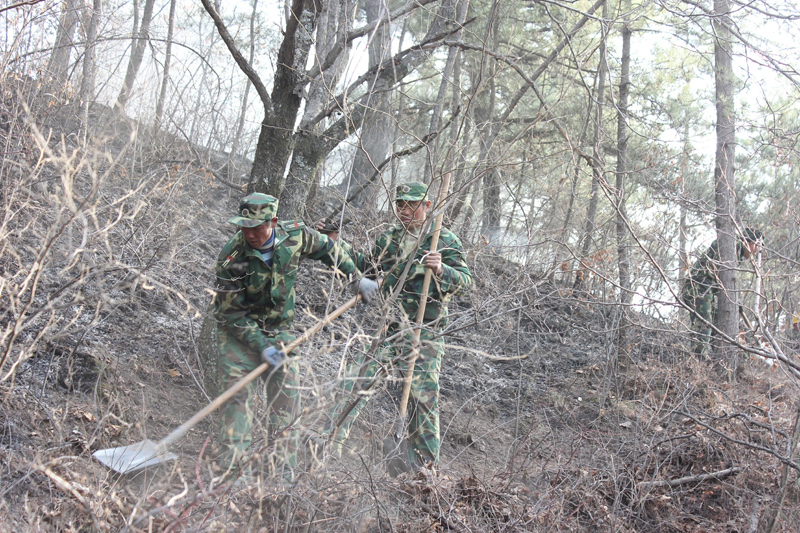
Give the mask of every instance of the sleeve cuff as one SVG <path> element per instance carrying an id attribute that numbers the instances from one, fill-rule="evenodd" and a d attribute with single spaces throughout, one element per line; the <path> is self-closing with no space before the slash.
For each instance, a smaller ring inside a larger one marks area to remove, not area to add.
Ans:
<path id="1" fill-rule="evenodd" d="M 443 263 L 442 264 L 442 271 L 441 275 L 437 276 L 440 282 L 440 290 L 443 294 L 449 292 L 452 283 L 452 279 L 453 275 L 451 267 Z"/>

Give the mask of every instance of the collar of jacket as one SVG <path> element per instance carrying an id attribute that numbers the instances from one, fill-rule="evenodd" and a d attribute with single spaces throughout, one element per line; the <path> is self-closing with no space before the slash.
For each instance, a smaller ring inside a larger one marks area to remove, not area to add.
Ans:
<path id="1" fill-rule="evenodd" d="M 284 242 L 288 236 L 288 232 L 287 232 L 282 228 L 280 226 L 276 226 L 273 231 L 275 232 L 275 249 L 282 244 L 283 240 Z"/>
<path id="2" fill-rule="evenodd" d="M 273 267 L 277 256 L 279 248 L 288 236 L 288 232 L 279 227 L 274 228 L 273 255 Z M 256 249 L 249 245 L 242 236 L 242 241 L 245 251 L 244 256 L 249 257 L 257 257 L 263 261 L 263 258 L 259 250 Z"/>

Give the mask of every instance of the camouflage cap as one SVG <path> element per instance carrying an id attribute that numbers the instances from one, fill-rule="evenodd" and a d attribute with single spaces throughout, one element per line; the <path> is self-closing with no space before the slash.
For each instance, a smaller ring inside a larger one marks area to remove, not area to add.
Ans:
<path id="1" fill-rule="evenodd" d="M 420 182 L 408 182 L 397 186 L 396 191 L 396 201 L 419 201 L 425 199 L 428 190 L 428 186 Z"/>
<path id="2" fill-rule="evenodd" d="M 276 216 L 278 205 L 278 201 L 275 197 L 261 193 L 252 193 L 241 200 L 239 207 L 239 215 L 228 220 L 229 223 L 242 227 L 250 228 L 258 226 L 267 221 L 271 220 Z"/>

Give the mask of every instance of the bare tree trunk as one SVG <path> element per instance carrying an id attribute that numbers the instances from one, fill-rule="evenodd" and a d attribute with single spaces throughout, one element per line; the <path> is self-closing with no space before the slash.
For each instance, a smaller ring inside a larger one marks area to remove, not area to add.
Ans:
<path id="1" fill-rule="evenodd" d="M 354 207 L 373 207 L 373 202 L 377 188 L 374 184 L 364 187 L 368 179 L 374 174 L 376 165 L 385 159 L 391 145 L 390 133 L 391 129 L 390 100 L 391 93 L 376 73 L 371 90 L 372 94 L 366 104 L 367 108 L 358 140 L 358 144 L 349 176 L 345 177 L 338 187 L 343 196 L 347 196 L 347 191 L 360 186 L 363 191 L 351 202 Z M 381 63 L 391 55 L 391 31 L 384 25 L 373 36 L 369 43 L 369 67 L 373 68 Z M 381 19 L 384 4 L 381 0 L 368 0 L 365 5 L 368 24 Z"/>
<path id="2" fill-rule="evenodd" d="M 145 0 L 145 3 L 138 32 L 136 30 L 137 20 L 134 20 L 134 37 L 132 43 L 130 58 L 121 90 L 114 106 L 116 112 L 120 114 L 124 114 L 126 105 L 130 97 L 131 90 L 133 86 L 144 56 L 144 52 L 149 38 L 149 29 L 153 10 L 154 0 Z"/>
<path id="3" fill-rule="evenodd" d="M 597 210 L 599 200 L 601 172 L 604 167 L 602 121 L 604 105 L 607 64 L 606 59 L 606 34 L 607 4 L 603 3 L 603 33 L 599 51 L 597 92 L 596 113 L 594 123 L 593 146 L 593 157 L 597 164 L 593 165 L 592 170 L 593 177 L 592 181 L 584 235 L 580 255 L 582 262 L 588 257 L 591 251 L 596 226 Z M 582 275 L 583 269 L 578 268 L 573 289 L 582 290 L 584 281 Z"/>
<path id="4" fill-rule="evenodd" d="M 160 90 L 157 102 L 154 123 L 154 134 L 160 130 L 162 122 L 164 105 L 169 77 L 172 52 L 171 53 L 174 30 L 174 23 L 176 4 L 177 0 L 171 0 L 170 3 L 167 40 L 163 70 Z"/>
<path id="5" fill-rule="evenodd" d="M 492 150 L 494 138 L 492 124 L 495 119 L 496 100 L 495 71 L 496 64 L 492 63 L 488 82 L 486 114 L 484 118 L 485 134 L 480 136 L 482 143 L 480 160 L 485 163 L 482 185 L 483 201 L 480 232 L 494 247 L 502 244 L 499 240 L 499 229 L 501 212 L 500 191 L 500 174 L 492 156 Z M 496 36 L 498 31 L 493 31 Z"/>
<path id="6" fill-rule="evenodd" d="M 466 202 L 473 184 L 469 179 L 470 175 L 466 170 L 466 166 L 467 158 L 472 140 L 473 129 L 471 127 L 473 120 L 466 120 L 464 124 L 463 137 L 457 159 L 454 164 L 456 170 L 454 180 L 454 185 L 452 189 L 452 193 L 454 197 L 450 211 L 447 216 L 451 225 L 455 224 Z M 450 139 L 455 139 L 452 135 Z"/>
<path id="7" fill-rule="evenodd" d="M 402 92 L 397 92 L 394 104 L 394 110 L 395 122 L 392 134 L 392 143 L 391 147 L 392 153 L 396 153 L 399 149 L 398 144 L 398 140 L 401 134 L 401 128 L 400 124 L 403 117 L 403 112 L 405 103 L 405 99 Z M 387 185 L 389 191 L 396 189 L 400 159 L 396 159 L 391 162 L 390 173 L 390 179 Z M 398 44 L 398 49 L 402 49 L 406 32 L 408 27 L 408 18 L 405 18 L 400 32 Z"/>
<path id="8" fill-rule="evenodd" d="M 729 0 L 714 0 L 714 17 L 712 21 L 715 31 L 715 95 L 717 114 L 716 132 L 717 136 L 715 173 L 714 177 L 717 235 L 720 266 L 719 271 L 720 290 L 718 296 L 717 314 L 715 321 L 717 327 L 722 333 L 734 338 L 738 331 L 738 296 L 736 290 L 736 248 L 734 232 L 735 142 L 735 115 L 733 91 L 734 79 L 732 64 L 732 45 L 729 27 L 730 5 Z M 733 347 L 722 340 L 720 336 L 715 336 L 713 355 L 714 360 L 718 365 L 732 360 Z"/>
<path id="9" fill-rule="evenodd" d="M 500 173 L 496 166 L 492 165 L 487 171 L 483 179 L 483 211 L 481 221 L 481 233 L 494 245 L 499 246 L 503 244 L 500 235 L 501 203 L 500 193 L 501 179 Z"/>
<path id="10" fill-rule="evenodd" d="M 207 88 L 207 78 L 211 69 L 210 65 L 206 62 L 201 62 L 201 77 L 195 91 L 195 96 L 194 109 L 190 112 L 191 120 L 191 124 L 188 129 L 188 137 L 190 141 L 196 144 L 202 144 L 198 139 L 199 135 L 198 129 L 201 124 L 201 107 L 205 108 L 203 99 L 204 93 Z M 209 31 L 208 44 L 208 52 L 203 52 L 201 48 L 201 53 L 211 54 L 216 40 L 216 33 L 212 27 Z M 198 35 L 202 35 L 206 30 L 204 25 L 206 21 L 202 18 L 198 18 L 197 23 L 198 23 L 197 30 Z"/>
<path id="11" fill-rule="evenodd" d="M 304 112 L 298 131 L 295 152 L 282 194 L 281 206 L 290 206 L 287 202 L 291 202 L 298 207 L 292 209 L 291 218 L 308 214 L 309 207 L 314 204 L 316 193 L 319 188 L 320 170 L 326 154 L 318 150 L 324 148 L 325 143 L 318 143 L 317 136 L 324 131 L 324 123 L 311 124 L 314 118 L 330 105 L 349 56 L 349 47 L 345 47 L 337 56 L 332 65 L 320 72 L 319 76 L 313 79 L 309 85 Z M 335 2 L 325 2 L 319 19 L 314 54 L 316 65 L 321 67 L 322 63 L 336 47 L 338 43 L 343 42 L 351 28 L 357 3 L 346 0 L 340 0 Z M 292 198 L 287 197 L 288 191 L 292 192 Z"/>
<path id="12" fill-rule="evenodd" d="M 452 156 L 448 155 L 448 165 L 447 170 L 453 172 L 452 185 L 451 187 L 453 198 L 446 216 L 450 224 L 453 224 L 463 202 L 464 195 L 462 189 L 466 156 L 466 151 L 470 138 L 470 120 L 466 120 L 466 113 L 463 120 L 454 120 L 450 128 L 448 144 L 448 153 L 455 152 Z M 461 103 L 461 77 L 464 54 L 459 50 L 455 63 L 453 78 L 451 102 L 451 116 L 454 116 Z M 464 9 L 465 16 L 468 12 L 468 1 L 459 3 L 459 9 Z M 459 141 L 459 136 L 463 137 L 460 150 L 458 149 Z"/>
<path id="13" fill-rule="evenodd" d="M 472 137 L 475 110 L 474 106 L 469 106 L 464 116 L 463 125 L 463 132 L 461 136 L 461 148 L 454 163 L 455 171 L 453 179 L 452 193 L 454 197 L 447 217 L 453 226 L 459 216 L 469 194 L 472 184 L 470 180 L 471 174 L 466 171 L 466 164 Z M 456 67 L 455 76 L 456 82 L 453 88 L 453 106 L 460 100 L 460 73 L 465 67 L 468 71 L 470 63 L 468 56 L 460 54 Z M 451 143 L 454 147 L 459 134 L 461 120 L 453 123 L 450 134 Z M 469 94 L 475 95 L 480 81 L 479 76 L 470 74 L 468 79 L 472 80 Z M 465 66 L 463 60 L 467 61 Z"/>
<path id="14" fill-rule="evenodd" d="M 481 220 L 481 232 L 493 245 L 500 244 L 496 240 L 499 233 L 500 211 L 500 178 L 498 169 L 492 160 L 492 147 L 496 135 L 493 123 L 495 119 L 496 99 L 496 63 L 492 61 L 488 66 L 488 75 L 486 62 L 490 59 L 486 57 L 481 69 L 481 79 L 486 81 L 488 88 L 486 92 L 486 106 L 482 122 L 481 149 L 479 160 L 487 164 L 482 181 L 483 203 L 483 210 Z M 492 10 L 492 15 L 487 26 L 486 42 L 492 39 L 491 49 L 498 49 L 500 36 L 498 31 L 500 19 L 497 13 L 499 2 L 494 2 Z"/>
<path id="15" fill-rule="evenodd" d="M 373 85 L 370 92 L 363 97 L 359 105 L 352 106 L 353 111 L 339 119 L 321 134 L 315 135 L 307 131 L 300 131 L 295 137 L 297 143 L 294 150 L 292 166 L 295 170 L 281 193 L 281 205 L 278 216 L 285 216 L 293 211 L 280 211 L 286 205 L 298 210 L 302 207 L 303 194 L 299 194 L 301 186 L 312 181 L 313 173 L 326 155 L 351 134 L 351 124 L 360 124 L 370 110 L 369 106 L 364 105 L 364 101 L 369 99 L 373 91 L 388 91 L 398 81 L 403 79 L 429 56 L 430 49 L 419 48 L 410 52 L 406 50 L 385 61 L 375 68 L 368 71 L 367 76 L 374 72 L 379 74 L 380 78 Z M 439 10 L 439 15 L 429 29 L 424 41 L 431 42 L 446 34 L 449 30 L 445 27 L 452 18 L 452 4 L 445 2 Z M 378 171 L 388 159 L 384 157 L 384 161 L 373 161 L 372 173 L 368 175 L 362 187 L 355 188 L 347 198 L 350 203 L 380 175 Z"/>
<path id="16" fill-rule="evenodd" d="M 311 0 L 294 0 L 278 53 L 271 96 L 258 75 L 239 50 L 218 12 L 209 0 L 201 0 L 204 8 L 213 20 L 223 41 L 237 64 L 253 83 L 264 107 L 264 117 L 260 131 L 247 192 L 257 191 L 269 193 L 287 199 L 278 212 L 279 217 L 298 212 L 306 196 L 301 189 L 311 182 L 318 162 L 350 134 L 350 123 L 359 123 L 366 108 L 363 104 L 354 106 L 352 113 L 339 119 L 322 134 L 316 135 L 310 130 L 294 131 L 305 84 L 318 75 L 320 71 L 306 73 L 305 69 L 321 6 Z M 335 101 L 342 102 L 372 73 L 378 74 L 387 88 L 416 68 L 431 54 L 432 46 L 404 50 L 353 82 Z M 425 42 L 432 44 L 455 32 L 449 26 L 453 18 L 453 5 L 451 0 L 445 0 L 427 31 Z M 348 33 L 344 46 L 351 40 L 383 26 L 389 20 L 388 16 L 375 23 Z M 291 176 L 292 186 L 283 187 L 284 174 L 290 159 L 299 158 L 297 164 L 291 163 L 298 171 Z M 315 118 L 304 123 L 310 127 L 327 118 L 335 109 L 330 106 Z M 400 16 L 430 0 L 422 0 L 414 4 L 408 4 L 396 10 L 394 16 Z M 325 71 L 335 59 L 335 55 L 323 61 L 320 69 Z"/>
<path id="17" fill-rule="evenodd" d="M 312 0 L 293 0 L 284 35 L 278 54 L 277 67 L 274 79 L 271 103 L 271 111 L 265 102 L 265 117 L 260 131 L 247 192 L 264 192 L 280 198 L 287 163 L 292 152 L 294 123 L 302 100 L 300 94 L 295 90 L 303 75 L 319 13 L 317 4 Z"/>
<path id="18" fill-rule="evenodd" d="M 685 202 L 682 201 L 679 206 L 680 212 L 679 217 L 679 226 L 678 275 L 679 287 L 683 287 L 689 270 L 689 258 L 687 248 L 687 210 Z M 684 126 L 684 152 L 682 157 L 680 187 L 679 193 L 681 198 L 684 198 L 686 191 L 686 181 L 688 176 L 691 145 L 689 141 L 689 127 L 688 122 Z"/>
<path id="19" fill-rule="evenodd" d="M 74 36 L 79 18 L 79 12 L 82 2 L 79 0 L 68 0 L 63 4 L 64 10 L 59 21 L 54 48 L 49 59 L 47 69 L 52 79 L 51 86 L 53 90 L 59 92 L 63 90 L 66 86 L 69 69 L 71 54 L 74 47 Z"/>
<path id="20" fill-rule="evenodd" d="M 626 208 L 626 179 L 628 171 L 628 103 L 630 84 L 630 56 L 632 31 L 630 25 L 630 18 L 627 13 L 623 16 L 622 35 L 622 50 L 620 70 L 619 96 L 617 106 L 617 157 L 615 187 L 616 201 L 616 227 L 618 270 L 619 275 L 621 315 L 617 339 L 617 345 L 619 353 L 627 353 L 626 333 L 628 328 L 627 307 L 631 300 L 631 289 L 629 247 Z M 630 0 L 623 3 L 626 12 L 630 10 Z"/>
<path id="21" fill-rule="evenodd" d="M 623 44 L 622 49 L 618 108 L 617 141 L 617 164 L 615 185 L 617 197 L 617 219 L 616 226 L 619 278 L 621 290 L 620 301 L 624 306 L 631 301 L 631 288 L 628 239 L 628 232 L 626 224 L 626 179 L 628 171 L 628 128 L 627 119 L 630 82 L 629 77 L 631 42 L 632 31 L 630 27 L 629 19 L 626 15 L 622 29 Z M 626 2 L 628 9 L 630 4 Z"/>
<path id="22" fill-rule="evenodd" d="M 482 146 L 480 159 L 486 164 L 484 175 L 482 181 L 483 207 L 480 233 L 485 236 L 493 246 L 499 246 L 503 243 L 499 239 L 499 230 L 501 214 L 500 185 L 501 180 L 499 171 L 492 156 L 492 149 L 495 136 L 492 125 L 495 119 L 496 99 L 496 91 L 495 82 L 496 64 L 493 62 L 488 83 L 488 98 L 487 113 L 485 122 L 487 135 L 481 135 Z M 499 35 L 495 26 L 494 36 Z M 497 48 L 497 41 L 493 48 Z"/>
<path id="23" fill-rule="evenodd" d="M 337 44 L 345 40 L 348 33 L 351 29 L 357 4 L 348 0 L 339 0 L 324 3 L 319 19 L 315 45 L 314 64 L 319 68 L 325 60 L 336 48 Z M 300 129 L 304 130 L 310 127 L 310 122 L 324 109 L 328 106 L 333 99 L 340 77 L 349 57 L 350 47 L 343 47 L 342 51 L 336 57 L 332 64 L 311 81 L 309 85 L 307 100 Z"/>
<path id="24" fill-rule="evenodd" d="M 521 202 L 522 188 L 525 182 L 526 166 L 530 163 L 532 167 L 531 175 L 536 175 L 536 166 L 529 161 L 527 147 L 523 147 L 523 155 L 517 179 L 516 188 L 512 194 L 510 185 L 506 182 L 506 188 L 508 189 L 512 206 L 504 231 L 504 240 L 511 235 L 517 208 L 521 206 Z M 523 207 L 521 210 L 522 218 L 526 218 L 525 222 L 526 230 L 528 225 L 525 211 Z M 551 220 L 556 219 L 552 216 Z"/>
<path id="25" fill-rule="evenodd" d="M 532 87 L 526 82 L 517 92 L 507 105 L 503 114 L 496 122 L 489 137 L 483 141 L 481 152 L 478 163 L 475 168 L 477 172 L 481 171 L 486 163 L 486 159 L 491 153 L 491 148 L 497 136 L 506 123 L 511 114 L 527 92 Z M 530 77 L 531 81 L 535 82 L 545 70 L 558 56 L 563 49 L 567 46 L 578 31 L 588 22 L 595 11 L 601 6 L 605 4 L 605 0 L 597 0 L 565 36 Z"/>
<path id="26" fill-rule="evenodd" d="M 580 166 L 585 163 L 583 159 L 574 154 L 574 166 L 569 170 L 570 178 L 570 193 L 568 203 L 563 222 L 559 240 L 561 245 L 569 248 L 570 232 L 571 234 L 570 225 L 574 211 L 577 194 L 577 187 L 580 176 Z M 595 103 L 590 101 L 588 106 L 586 118 L 584 122 L 578 139 L 577 146 L 582 147 L 585 141 L 588 128 L 592 118 L 592 112 L 595 107 Z M 553 257 L 553 268 L 557 265 L 560 260 L 559 256 L 556 252 Z M 596 89 L 596 86 L 591 89 Z"/>
<path id="27" fill-rule="evenodd" d="M 83 73 L 80 96 L 81 114 L 81 136 L 85 141 L 88 135 L 89 113 L 89 108 L 94 97 L 96 62 L 96 50 L 95 50 L 100 17 L 102 12 L 102 0 L 93 0 L 93 5 L 90 14 L 86 14 L 84 18 L 89 20 L 86 26 L 86 44 L 84 56 Z"/>
<path id="28" fill-rule="evenodd" d="M 378 79 L 369 87 L 368 92 L 356 105 L 350 105 L 352 111 L 339 119 L 322 134 L 316 135 L 306 130 L 298 132 L 295 136 L 297 143 L 292 156 L 299 160 L 291 166 L 297 170 L 291 176 L 291 188 L 289 180 L 281 194 L 281 206 L 278 217 L 284 216 L 292 211 L 282 212 L 284 197 L 288 200 L 285 205 L 292 205 L 294 210 L 304 207 L 299 201 L 306 199 L 298 191 L 308 183 L 312 182 L 314 173 L 325 156 L 351 134 L 353 124 L 363 124 L 365 114 L 372 110 L 373 105 L 366 105 L 368 101 L 374 102 L 374 93 L 390 91 L 395 83 L 403 79 L 429 57 L 433 47 L 414 47 L 414 49 L 403 50 L 367 71 L 355 84 L 360 84 L 376 75 Z M 432 43 L 444 38 L 450 33 L 454 33 L 452 26 L 454 8 L 452 0 L 444 0 L 422 41 Z M 369 173 L 362 187 L 355 188 L 347 200 L 352 202 L 356 194 L 363 194 L 363 190 L 380 174 L 375 171 L 384 162 L 379 160 L 370 162 Z M 346 93 L 352 93 L 353 84 L 351 84 Z M 344 98 L 344 94 L 337 96 L 337 101 Z M 315 124 L 316 120 L 311 120 L 307 124 Z M 384 17 L 380 20 L 386 21 L 389 17 Z M 374 23 L 366 27 L 375 27 Z"/>
<path id="29" fill-rule="evenodd" d="M 464 199 L 462 204 L 468 204 L 469 208 L 464 215 L 462 233 L 466 233 L 472 224 L 476 209 L 477 197 L 483 193 L 484 205 L 488 196 L 481 190 L 480 183 L 486 188 L 486 183 L 493 180 L 488 174 L 494 171 L 489 160 L 489 155 L 493 142 L 491 125 L 494 119 L 494 93 L 491 82 L 494 76 L 493 70 L 487 75 L 487 70 L 493 68 L 495 64 L 487 65 L 487 57 L 482 57 L 477 72 L 473 72 L 471 76 L 474 80 L 471 95 L 473 100 L 472 109 L 472 115 L 475 126 L 475 136 L 480 149 L 478 161 L 470 175 L 467 190 L 462 193 Z M 486 221 L 486 230 L 492 222 L 488 219 L 492 216 L 483 205 L 482 215 Z M 485 43 L 491 35 L 493 17 L 491 15 L 487 25 Z M 454 217 L 463 209 L 463 205 L 455 205 L 454 210 Z M 487 76 L 490 80 L 490 90 L 481 90 L 486 83 Z M 492 10 L 496 9 L 497 1 L 495 1 Z M 481 227 L 481 233 L 485 235 L 485 230 Z M 464 157 L 468 148 L 465 144 Z M 491 194 L 489 194 L 489 202 L 491 205 Z"/>
<path id="30" fill-rule="evenodd" d="M 453 83 L 451 79 L 453 75 L 459 51 L 458 47 L 450 46 L 448 53 L 448 57 L 442 74 L 442 78 L 430 122 L 429 133 L 435 132 L 439 130 L 445 102 L 445 97 L 449 86 Z M 439 164 L 439 138 L 438 134 L 428 148 L 428 156 L 426 159 L 423 181 L 429 184 L 433 171 L 433 166 Z M 457 3 L 457 22 L 459 26 L 463 24 L 466 19 L 469 4 L 469 0 L 462 0 Z M 460 39 L 461 31 L 454 35 L 454 39 Z"/>

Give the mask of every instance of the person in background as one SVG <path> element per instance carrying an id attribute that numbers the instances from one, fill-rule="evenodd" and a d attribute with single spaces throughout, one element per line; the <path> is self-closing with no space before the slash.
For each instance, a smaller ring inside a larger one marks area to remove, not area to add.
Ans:
<path id="1" fill-rule="evenodd" d="M 712 330 L 709 323 L 713 323 L 716 313 L 716 300 L 720 287 L 718 272 L 719 257 L 718 246 L 716 239 L 704 254 L 700 256 L 691 268 L 690 273 L 682 288 L 682 300 L 691 309 L 690 318 L 692 334 L 691 343 L 691 350 L 694 355 L 700 358 L 707 357 L 711 338 Z M 737 243 L 737 256 L 740 261 L 748 259 L 757 253 L 763 236 L 759 230 L 745 228 Z"/>

